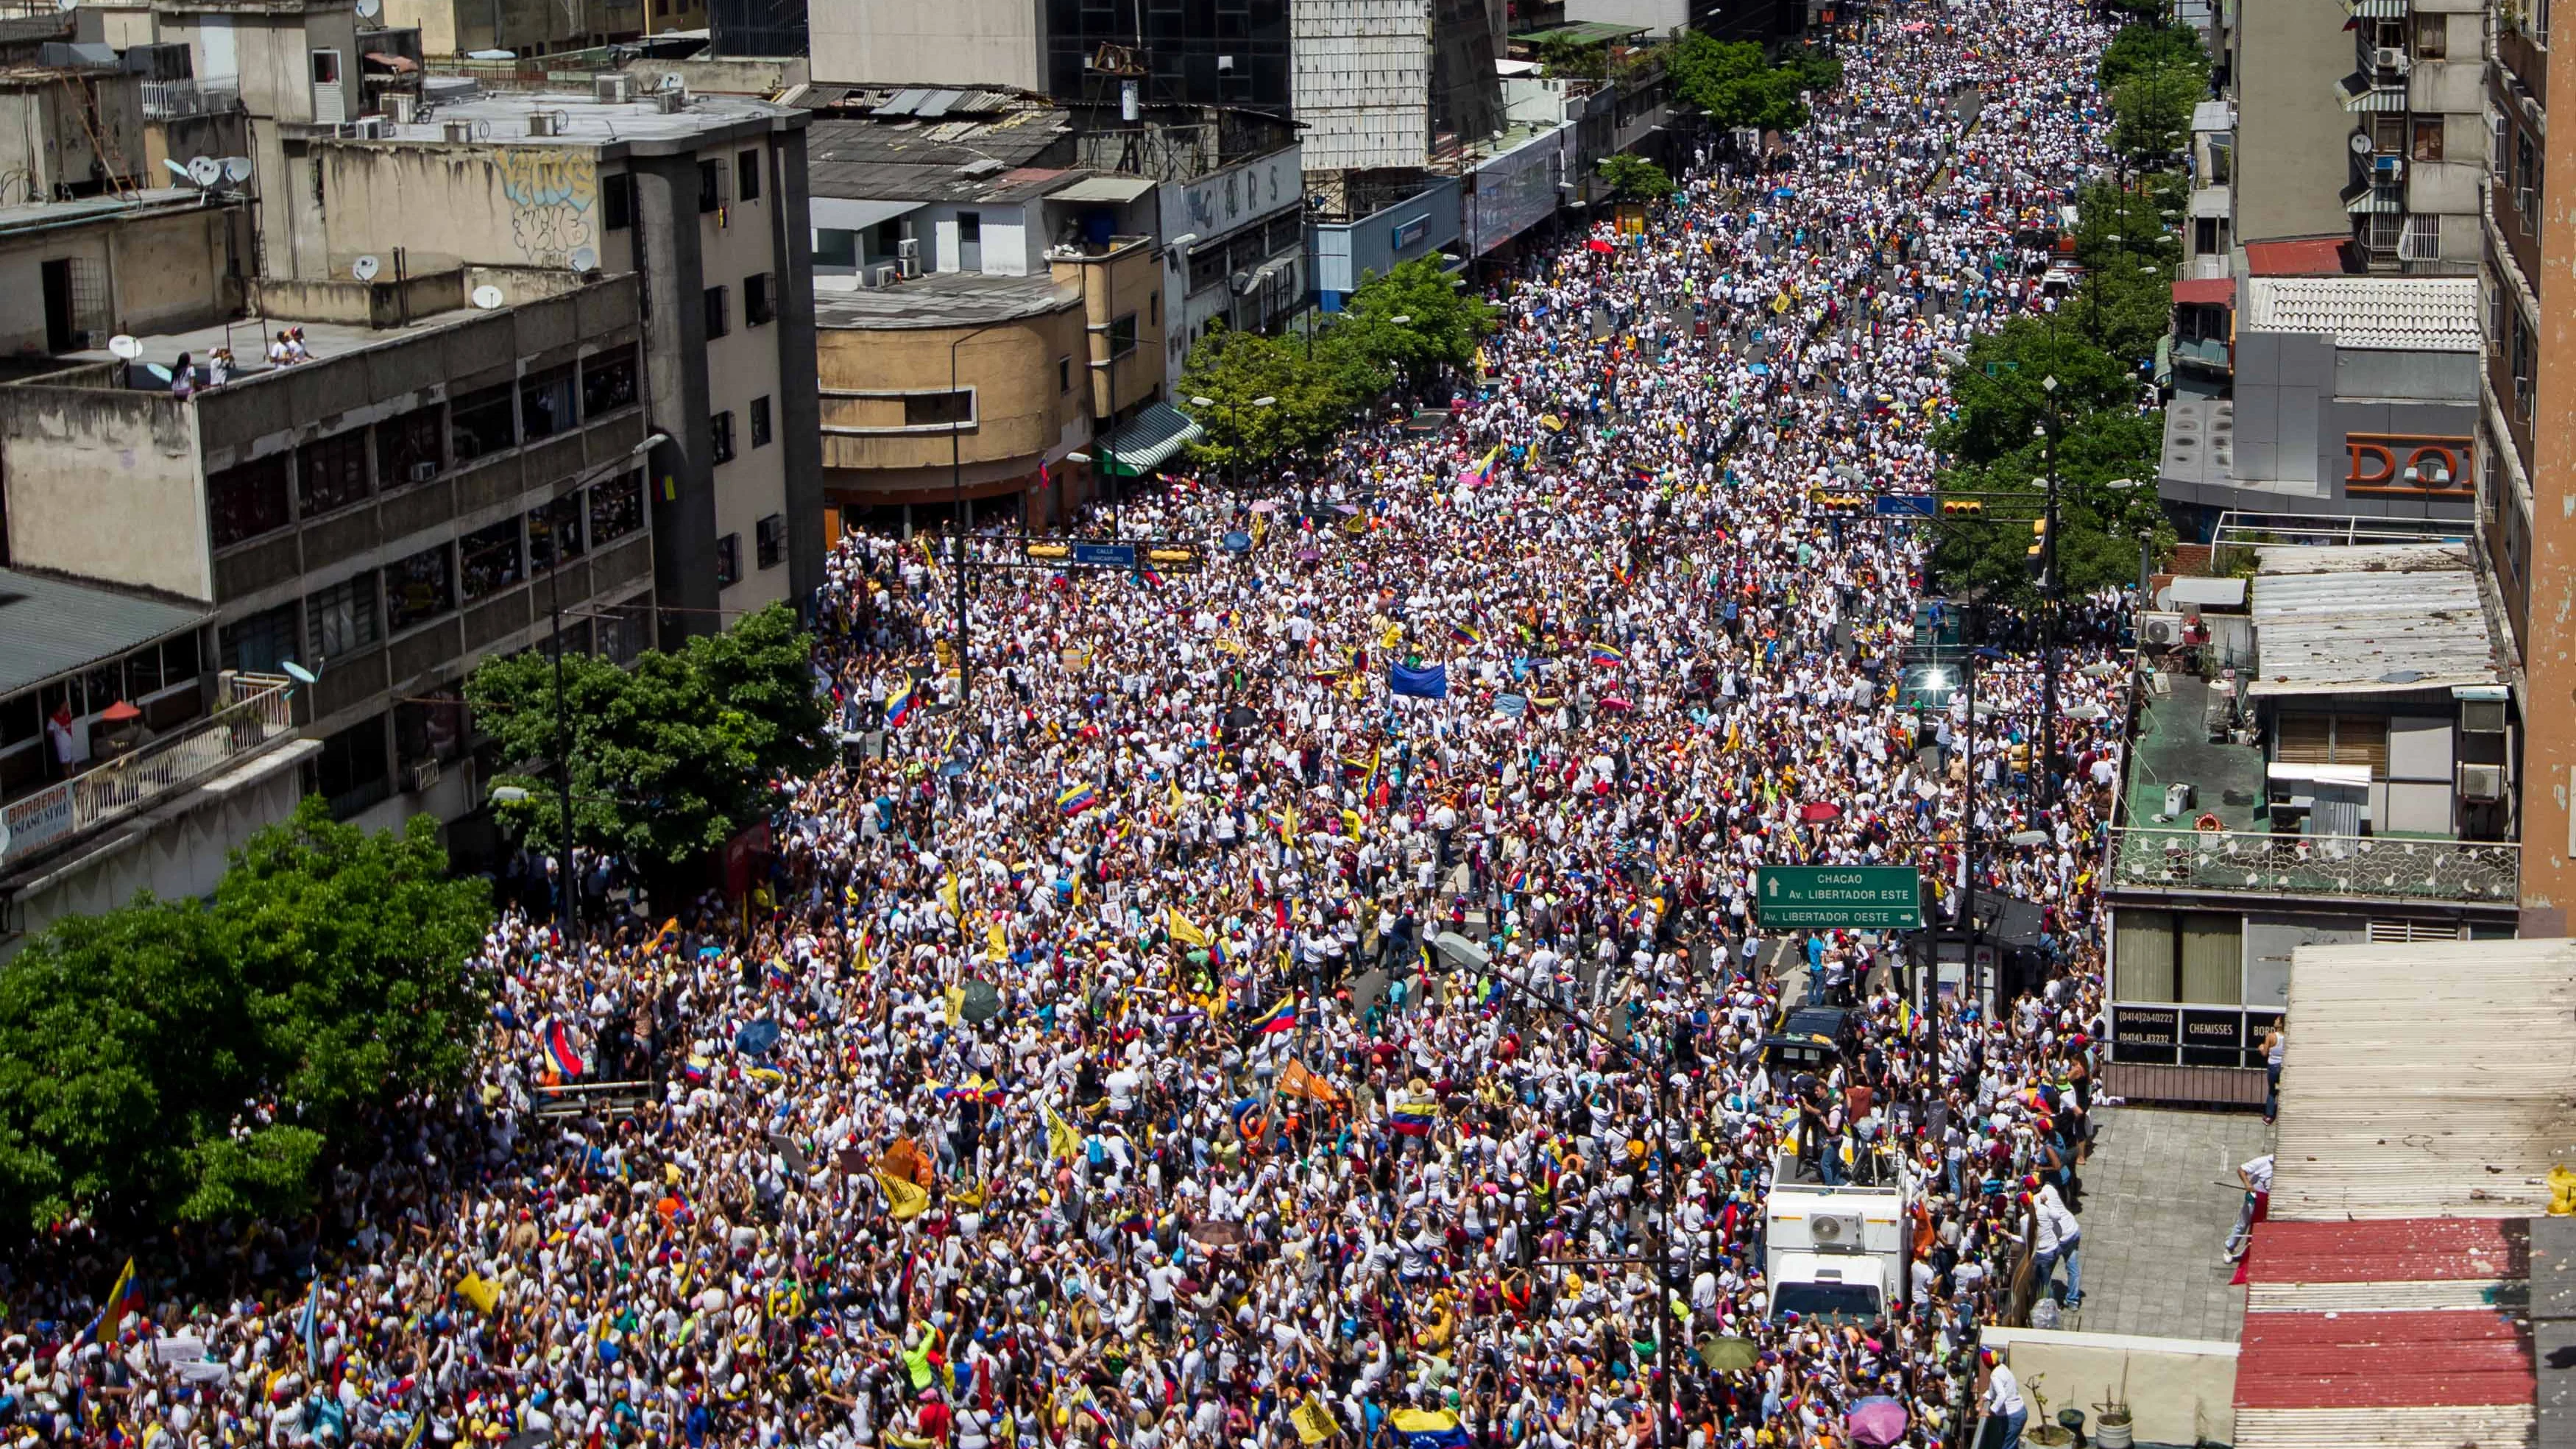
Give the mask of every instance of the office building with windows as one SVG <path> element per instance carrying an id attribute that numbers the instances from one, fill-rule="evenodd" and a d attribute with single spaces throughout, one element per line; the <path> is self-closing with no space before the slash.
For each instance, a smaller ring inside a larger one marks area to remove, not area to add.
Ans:
<path id="1" fill-rule="evenodd" d="M 196 325 L 137 335 L 139 360 L 89 349 L 66 368 L 0 387 L 0 502 L 6 502 L 8 566 L 48 580 L 87 581 L 168 606 L 116 640 L 126 700 L 150 730 L 168 733 L 211 713 L 236 725 L 180 763 L 211 768 L 242 743 L 297 732 L 313 744 L 302 784 L 327 796 L 340 816 L 386 826 L 421 811 L 451 822 L 481 805 L 459 686 L 477 661 L 562 638 L 569 647 L 629 659 L 653 640 L 656 510 L 648 504 L 646 366 L 639 280 L 536 268 L 450 268 L 387 282 L 254 283 L 254 303 L 274 325 L 294 324 L 312 360 L 271 366 L 261 352 L 261 325 L 212 306 Z M 85 672 L 80 700 L 39 696 L 40 709 L 71 705 L 85 765 L 120 695 Z M 0 778 L 13 791 L 33 783 L 18 738 L 0 741 Z M 164 377 L 185 353 L 199 391 L 182 398 Z M 110 792 L 183 784 L 120 771 Z M 241 360 L 219 386 L 206 364 L 219 347 Z M 51 838 L 73 851 L 103 816 Z"/>
<path id="2" fill-rule="evenodd" d="M 810 232 L 805 185 L 805 112 L 744 96 L 637 91 L 633 77 L 604 74 L 588 93 L 444 91 L 438 103 L 307 142 L 311 184 L 292 207 L 292 233 L 269 239 L 271 261 L 291 260 L 293 281 L 325 282 L 470 267 L 635 275 L 640 292 L 642 385 L 652 430 L 670 438 L 651 458 L 659 640 L 667 644 L 772 603 L 804 598 L 821 578 Z"/>

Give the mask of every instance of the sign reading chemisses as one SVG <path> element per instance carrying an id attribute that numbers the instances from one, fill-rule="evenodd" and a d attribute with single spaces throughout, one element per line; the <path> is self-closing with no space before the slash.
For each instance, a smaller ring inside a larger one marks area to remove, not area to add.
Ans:
<path id="1" fill-rule="evenodd" d="M 0 807 L 0 862 L 14 860 L 71 833 L 74 818 L 74 805 L 71 782 L 63 782 Z"/>
<path id="2" fill-rule="evenodd" d="M 1922 925 L 1919 870 L 1910 866 L 1763 866 L 1757 872 L 1757 908 L 1760 925 L 1766 929 L 1789 928 L 1919 929 Z"/>

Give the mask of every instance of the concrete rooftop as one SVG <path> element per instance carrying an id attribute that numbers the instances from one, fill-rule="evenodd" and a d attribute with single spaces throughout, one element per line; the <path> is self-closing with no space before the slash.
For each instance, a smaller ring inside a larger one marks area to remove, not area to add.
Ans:
<path id="1" fill-rule="evenodd" d="M 883 289 L 817 290 L 816 319 L 818 327 L 854 329 L 931 329 L 970 326 L 1046 314 L 1077 301 L 1080 289 L 1047 275 L 1001 276 L 978 273 L 936 272 Z"/>

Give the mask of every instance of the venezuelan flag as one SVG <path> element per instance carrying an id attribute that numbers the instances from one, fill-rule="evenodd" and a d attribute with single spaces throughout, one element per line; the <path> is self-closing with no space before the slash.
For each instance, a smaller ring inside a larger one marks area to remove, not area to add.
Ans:
<path id="1" fill-rule="evenodd" d="M 1163 587 L 1164 579 L 1155 569 L 1149 565 L 1142 567 L 1139 571 L 1139 576 L 1150 587 L 1156 589 Z"/>
<path id="2" fill-rule="evenodd" d="M 1057 796 L 1056 802 L 1061 812 L 1068 818 L 1078 815 L 1097 804 L 1097 793 L 1092 785 L 1086 783 L 1067 788 Z"/>
<path id="3" fill-rule="evenodd" d="M 1453 623 L 1448 628 L 1454 642 L 1464 645 L 1471 645 L 1481 642 L 1482 635 L 1472 627 L 1463 624 Z"/>
<path id="4" fill-rule="evenodd" d="M 887 700 L 885 712 L 885 727 L 889 729 L 899 728 L 908 720 L 915 708 L 916 694 L 908 681 L 896 690 Z"/>
<path id="5" fill-rule="evenodd" d="M 546 1033 L 546 1046 L 550 1057 L 560 1072 L 567 1078 L 578 1078 L 584 1074 L 584 1066 L 573 1047 L 565 1024 L 559 1020 L 552 1023 Z"/>
<path id="6" fill-rule="evenodd" d="M 1605 644 L 1593 644 L 1589 650 L 1590 662 L 1597 666 L 1615 666 L 1625 663 L 1625 658 L 1623 652 L 1612 646 Z"/>
<path id="7" fill-rule="evenodd" d="M 1395 1104 L 1390 1111 L 1390 1121 L 1393 1130 L 1400 1135 L 1413 1136 L 1427 1135 L 1437 1120 L 1437 1108 L 1432 1102 L 1408 1101 Z"/>
<path id="8" fill-rule="evenodd" d="M 1253 1020 L 1248 1029 L 1251 1034 L 1274 1034 L 1294 1029 L 1297 1024 L 1296 997 L 1292 993 L 1283 996 L 1275 1005 Z"/>

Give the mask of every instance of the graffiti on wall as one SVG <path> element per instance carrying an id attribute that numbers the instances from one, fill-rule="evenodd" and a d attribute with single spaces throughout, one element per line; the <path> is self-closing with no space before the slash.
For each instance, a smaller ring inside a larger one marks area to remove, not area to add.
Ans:
<path id="1" fill-rule="evenodd" d="M 589 248 L 596 255 L 598 179 L 594 153 L 582 148 L 504 147 L 498 152 L 504 194 L 510 205 L 513 238 L 528 263 L 552 267 L 572 266 L 575 251 Z"/>

